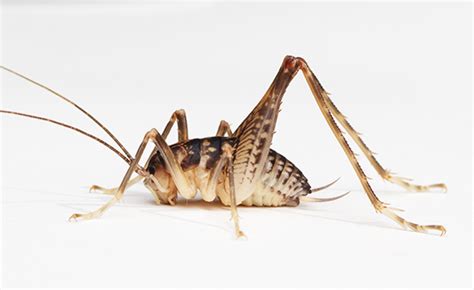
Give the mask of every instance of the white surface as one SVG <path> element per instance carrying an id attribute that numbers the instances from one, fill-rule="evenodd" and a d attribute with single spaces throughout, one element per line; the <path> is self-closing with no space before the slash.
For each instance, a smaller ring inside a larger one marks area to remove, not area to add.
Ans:
<path id="1" fill-rule="evenodd" d="M 341 176 L 341 180 L 327 195 L 353 190 L 346 199 L 326 204 L 303 204 L 297 208 L 239 208 L 242 227 L 249 238 L 245 241 L 234 241 L 229 211 L 217 205 L 194 201 L 174 207 L 153 205 L 153 199 L 141 184 L 128 191 L 122 203 L 114 207 L 98 220 L 68 224 L 67 219 L 71 213 L 92 210 L 108 200 L 107 196 L 86 193 L 92 183 L 116 187 L 126 169 L 125 163 L 102 146 L 78 135 L 52 125 L 2 115 L 2 198 L 3 286 L 285 286 L 289 287 L 306 286 L 431 286 L 450 287 L 471 285 L 471 188 L 471 4 L 268 4 L 134 4 L 29 5 L 26 0 L 15 6 L 8 0 L 3 8 L 3 64 L 24 73 L 74 99 L 105 123 L 133 153 L 146 131 L 152 127 L 163 128 L 171 113 L 178 108 L 187 109 L 191 137 L 213 135 L 221 118 L 228 120 L 234 129 L 258 101 L 276 73 L 285 54 L 304 56 L 336 103 L 378 155 L 381 164 L 420 183 L 447 182 L 450 193 L 406 193 L 394 185 L 383 183 L 363 157 L 361 161 L 381 199 L 407 211 L 402 215 L 419 223 L 442 223 L 449 229 L 446 238 L 398 230 L 398 226 L 372 209 L 349 164 L 316 107 L 301 75 L 288 88 L 273 147 L 299 166 L 315 187 Z M 65 121 L 105 137 L 86 117 L 53 96 L 3 72 L 2 108 L 39 114 Z"/>

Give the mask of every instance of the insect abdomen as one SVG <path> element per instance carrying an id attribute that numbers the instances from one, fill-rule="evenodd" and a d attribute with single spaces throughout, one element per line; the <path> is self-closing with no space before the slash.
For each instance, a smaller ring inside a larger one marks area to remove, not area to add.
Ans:
<path id="1" fill-rule="evenodd" d="M 307 179 L 296 166 L 282 155 L 271 149 L 270 151 L 265 164 L 264 173 L 258 186 L 256 191 L 248 198 L 241 203 L 250 206 L 280 206 L 284 205 L 291 206 L 295 206 L 299 204 L 299 197 L 311 193 L 311 187 L 308 183 Z"/>

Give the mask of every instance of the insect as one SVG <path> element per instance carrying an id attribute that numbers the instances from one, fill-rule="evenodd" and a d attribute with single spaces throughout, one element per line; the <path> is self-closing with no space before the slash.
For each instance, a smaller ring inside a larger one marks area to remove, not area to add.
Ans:
<path id="1" fill-rule="evenodd" d="M 327 188 L 335 182 L 318 188 L 312 188 L 303 174 L 291 161 L 270 148 L 281 104 L 285 91 L 298 72 L 302 72 L 321 112 L 353 168 L 363 188 L 375 210 L 391 219 L 404 228 L 419 232 L 437 231 L 443 236 L 447 230 L 441 225 L 421 225 L 406 220 L 396 213 L 396 209 L 390 207 L 376 196 L 357 158 L 342 132 L 340 125 L 354 141 L 377 172 L 383 179 L 398 185 L 410 191 L 428 191 L 435 188 L 447 190 L 446 184 L 441 183 L 426 185 L 414 185 L 407 179 L 396 176 L 382 167 L 360 136 L 334 104 L 304 59 L 299 57 L 286 56 L 275 78 L 263 97 L 233 133 L 227 121 L 221 121 L 215 137 L 189 139 L 185 110 L 178 110 L 173 113 L 162 133 L 155 129 L 149 130 L 144 136 L 135 155 L 131 155 L 112 133 L 94 117 L 74 102 L 53 90 L 29 78 L 3 66 L 1 68 L 49 91 L 79 109 L 96 123 L 114 140 L 119 149 L 80 129 L 48 118 L 12 111 L 0 110 L 1 113 L 17 115 L 50 122 L 76 131 L 104 145 L 121 157 L 129 166 L 118 188 L 108 189 L 95 185 L 90 188 L 114 196 L 109 201 L 96 210 L 86 213 L 74 213 L 69 220 L 85 220 L 99 217 L 114 204 L 122 198 L 126 189 L 141 180 L 151 193 L 158 204 L 175 205 L 179 194 L 185 199 L 194 199 L 199 190 L 203 200 L 211 202 L 217 199 L 223 204 L 230 207 L 236 235 L 239 237 L 244 235 L 239 226 L 237 206 L 297 206 L 301 200 L 320 201 L 331 201 L 342 197 L 349 193 L 329 198 L 314 198 L 306 195 Z M 166 139 L 176 122 L 179 142 L 172 145 L 166 144 Z M 138 165 L 149 142 L 155 146 L 144 166 Z"/>

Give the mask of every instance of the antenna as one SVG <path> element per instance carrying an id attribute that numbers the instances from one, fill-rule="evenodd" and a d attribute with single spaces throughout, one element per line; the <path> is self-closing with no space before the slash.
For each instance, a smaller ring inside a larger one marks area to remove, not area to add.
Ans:
<path id="1" fill-rule="evenodd" d="M 31 118 L 48 122 L 73 130 L 90 138 L 100 143 L 120 156 L 123 160 L 129 164 L 131 163 L 131 159 L 130 159 L 125 156 L 115 148 L 106 142 L 99 138 L 78 128 L 55 120 L 39 116 L 32 115 L 19 112 L 3 110 L 0 110 L 0 114 L 1 113 L 16 115 Z"/>
<path id="2" fill-rule="evenodd" d="M 4 66 L 0 65 L 0 68 L 15 75 L 48 91 L 52 93 L 65 101 L 69 103 L 78 109 L 91 119 L 107 133 L 121 149 L 127 156 L 129 160 L 133 159 L 131 155 L 125 148 L 111 132 L 107 128 L 88 112 L 71 100 L 57 92 L 48 87 L 29 78 L 15 71 Z M 60 123 L 56 121 L 52 123 Z M 27 115 L 22 113 L 20 114 Z"/>

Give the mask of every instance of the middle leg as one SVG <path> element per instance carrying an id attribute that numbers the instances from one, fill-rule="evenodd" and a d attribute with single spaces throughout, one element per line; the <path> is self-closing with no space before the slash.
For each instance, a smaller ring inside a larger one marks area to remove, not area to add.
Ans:
<path id="1" fill-rule="evenodd" d="M 233 155 L 232 153 L 233 149 L 229 146 L 223 148 L 224 152 L 227 162 L 227 173 L 229 181 L 230 197 L 230 203 L 232 220 L 234 221 L 234 224 L 237 238 L 244 237 L 246 236 L 240 229 L 239 218 L 237 208 L 236 194 L 234 181 L 233 166 L 233 161 L 232 163 Z"/>
<path id="2" fill-rule="evenodd" d="M 235 233 L 237 238 L 241 237 L 245 237 L 245 235 L 240 229 L 238 212 L 237 211 L 236 195 L 235 190 L 232 164 L 233 154 L 234 148 L 229 144 L 225 142 L 222 146 L 222 152 L 220 157 L 217 163 L 212 169 L 206 182 L 207 183 L 205 187 L 200 189 L 202 194 L 212 193 L 216 193 L 218 184 L 222 180 L 221 178 L 224 174 L 224 188 L 226 188 L 226 180 L 228 180 L 229 184 L 228 192 L 229 196 L 230 204 L 224 203 L 230 206 L 231 212 L 231 217 L 234 223 Z"/>

